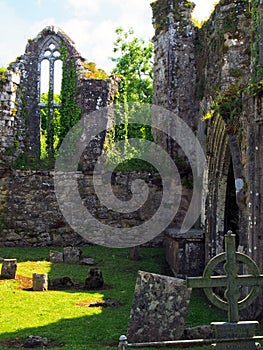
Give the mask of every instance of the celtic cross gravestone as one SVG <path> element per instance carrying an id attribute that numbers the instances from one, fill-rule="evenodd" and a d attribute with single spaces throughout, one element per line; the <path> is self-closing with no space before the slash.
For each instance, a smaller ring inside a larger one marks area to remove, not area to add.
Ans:
<path id="1" fill-rule="evenodd" d="M 130 348 L 151 348 L 167 347 L 171 346 L 176 347 L 193 347 L 197 345 L 201 345 L 212 344 L 212 349 L 221 350 L 252 350 L 261 349 L 260 345 L 254 341 L 262 338 L 261 336 L 255 337 L 255 331 L 258 321 L 239 321 L 239 311 L 248 306 L 257 298 L 260 287 L 263 285 L 263 276 L 260 272 L 255 262 L 248 256 L 242 253 L 236 252 L 235 243 L 235 236 L 230 230 L 225 236 L 225 251 L 211 259 L 206 266 L 202 277 L 188 277 L 185 284 L 189 288 L 202 288 L 211 303 L 220 308 L 228 311 L 228 322 L 214 322 L 210 324 L 214 335 L 212 339 L 177 340 L 172 341 L 139 343 L 128 343 L 126 335 L 119 338 L 119 349 L 124 350 Z M 217 287 L 225 287 L 226 290 L 223 297 L 218 296 L 214 289 Z M 250 287 L 247 297 L 241 298 L 240 287 Z M 215 275 L 217 265 L 221 267 L 222 263 L 225 274 L 219 275 Z M 238 274 L 242 263 L 251 274 Z"/>
<path id="2" fill-rule="evenodd" d="M 263 275 L 261 275 L 257 266 L 251 258 L 242 253 L 236 252 L 235 245 L 235 236 L 230 230 L 225 236 L 225 252 L 216 256 L 209 261 L 205 269 L 202 277 L 197 277 L 187 278 L 187 287 L 192 288 L 203 288 L 203 289 L 210 302 L 220 308 L 228 311 L 228 322 L 224 323 L 212 323 L 211 325 L 215 333 L 215 338 L 220 340 L 230 338 L 237 338 L 236 342 L 219 342 L 221 343 L 213 346 L 218 350 L 232 350 L 237 349 L 242 350 L 257 349 L 259 345 L 254 342 L 253 337 L 255 333 L 255 328 L 258 322 L 254 321 L 243 322 L 239 322 L 239 310 L 249 306 L 256 298 L 260 288 L 263 284 Z M 213 275 L 215 268 L 224 262 L 224 267 L 225 275 L 218 276 Z M 240 300 L 240 287 L 249 286 L 252 288 L 246 297 Z M 243 263 L 251 274 L 247 275 L 238 275 L 239 263 Z M 224 299 L 218 296 L 213 289 L 217 287 L 226 287 Z M 247 340 L 243 341 L 245 337 Z"/>

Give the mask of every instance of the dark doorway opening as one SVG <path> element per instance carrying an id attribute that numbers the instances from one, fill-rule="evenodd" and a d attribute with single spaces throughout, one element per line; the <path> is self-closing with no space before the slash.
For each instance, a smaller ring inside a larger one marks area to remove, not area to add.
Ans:
<path id="1" fill-rule="evenodd" d="M 225 207 L 225 217 L 224 228 L 226 233 L 229 230 L 234 231 L 232 232 L 236 234 L 237 240 L 237 246 L 238 244 L 239 222 L 239 208 L 236 201 L 236 196 L 235 181 L 233 168 L 232 159 L 230 162 L 228 175 L 227 182 L 226 196 Z"/>

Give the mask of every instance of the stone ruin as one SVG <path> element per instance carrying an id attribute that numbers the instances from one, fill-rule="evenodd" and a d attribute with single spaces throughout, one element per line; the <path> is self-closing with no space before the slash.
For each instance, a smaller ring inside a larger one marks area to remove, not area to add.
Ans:
<path id="1" fill-rule="evenodd" d="M 74 73 L 69 83 L 75 88 L 75 95 L 70 97 L 70 104 L 75 103 L 75 108 L 80 111 L 80 118 L 86 118 L 92 112 L 111 105 L 118 87 L 117 78 L 113 76 L 103 79 L 98 79 L 92 76 L 89 65 L 76 49 L 74 43 L 61 29 L 51 26 L 46 28 L 41 32 L 33 40 L 29 40 L 24 54 L 9 66 L 7 72 L 1 77 L 0 116 L 0 246 L 66 246 L 87 243 L 84 238 L 75 233 L 65 221 L 60 211 L 54 189 L 54 172 L 52 167 L 48 170 L 38 166 L 34 170 L 28 169 L 23 160 L 37 163 L 41 156 L 41 111 L 51 110 L 51 114 L 54 119 L 57 109 L 62 109 L 62 103 L 55 100 L 55 90 L 57 62 L 62 62 L 62 77 L 66 70 Z M 101 222 L 113 225 L 135 225 L 142 222 L 149 215 L 147 206 L 143 213 L 138 211 L 131 214 L 115 213 L 102 206 L 93 188 L 92 171 L 95 163 L 102 150 L 105 134 L 101 134 L 93 140 L 81 158 L 81 171 L 77 172 L 80 193 L 87 207 Z M 160 189 L 156 176 L 146 173 L 140 174 L 133 172 L 126 174 L 118 172 L 113 174 L 112 185 L 116 194 L 125 197 L 129 197 L 130 185 L 134 178 L 140 177 L 149 183 L 153 198 Z M 53 100 L 46 102 L 41 101 L 42 71 L 42 62 L 48 63 L 49 94 L 53 96 Z M 48 151 L 52 157 L 55 150 L 49 147 Z M 72 188 L 65 188 L 65 196 Z M 110 116 L 107 123 L 111 124 Z M 149 204 L 156 201 L 149 200 Z"/>
<path id="2" fill-rule="evenodd" d="M 157 0 L 152 4 L 155 33 L 153 40 L 155 48 L 154 89 L 153 103 L 173 111 L 192 128 L 204 148 L 207 160 L 207 166 L 204 182 L 204 192 L 208 194 L 203 200 L 201 218 L 192 232 L 194 236 L 177 236 L 177 230 L 180 225 L 176 218 L 166 234 L 170 248 L 169 259 L 174 262 L 182 258 L 187 260 L 193 251 L 193 242 L 197 242 L 198 250 L 203 244 L 204 259 L 196 264 L 202 264 L 223 250 L 224 233 L 230 228 L 236 233 L 239 249 L 250 255 L 262 271 L 263 265 L 262 219 L 263 215 L 261 202 L 263 189 L 262 162 L 262 105 L 263 25 L 262 3 L 258 0 L 221 0 L 208 21 L 200 28 L 196 27 L 191 20 L 192 3 L 185 0 Z M 59 28 L 47 27 L 34 39 L 29 41 L 24 55 L 11 64 L 5 78 L 1 80 L 0 162 L 0 244 L 4 246 L 43 245 L 65 245 L 83 243 L 83 239 L 70 229 L 59 212 L 54 194 L 52 171 L 35 171 L 15 170 L 10 166 L 22 152 L 33 158 L 40 156 L 40 108 L 46 108 L 39 101 L 41 60 L 49 57 L 49 62 L 58 60 L 57 53 L 62 42 L 68 54 L 69 62 L 73 62 L 76 70 L 76 92 L 75 99 L 83 115 L 111 103 L 116 86 L 116 80 L 86 79 L 84 60 L 75 48 L 73 43 Z M 136 212 L 133 217 L 111 213 L 100 207 L 87 176 L 80 181 L 88 197 L 87 203 L 100 220 L 118 225 L 143 222 L 142 213 Z M 163 136 L 163 143 L 174 159 L 179 159 L 185 170 L 190 165 L 184 162 L 185 156 L 173 141 Z M 114 181 L 117 192 L 129 182 L 126 175 L 116 174 Z M 191 185 L 183 191 L 185 208 L 191 197 Z M 155 179 L 144 174 L 154 191 L 158 191 Z M 184 276 L 191 272 L 174 268 L 179 275 Z M 202 227 L 196 237 L 194 232 Z M 92 147 L 99 152 L 101 147 Z M 181 264 L 182 269 L 188 264 Z M 138 174 L 132 174 L 129 179 Z"/>
<path id="3" fill-rule="evenodd" d="M 52 166 L 48 170 L 38 165 L 29 170 L 26 162 L 37 163 L 41 156 L 42 123 L 49 131 L 54 140 L 52 125 L 41 119 L 42 112 L 50 113 L 54 121 L 57 110 L 62 110 L 63 101 L 59 102 L 55 99 L 56 89 L 56 77 L 58 70 L 58 62 L 62 65 L 62 79 L 66 71 L 72 73 L 70 83 L 75 92 L 74 96 L 70 96 L 70 103 L 74 105 L 75 109 L 80 111 L 80 118 L 86 118 L 92 112 L 111 105 L 118 87 L 117 78 L 113 76 L 103 79 L 91 78 L 90 66 L 76 49 L 72 40 L 60 29 L 53 26 L 48 26 L 33 39 L 28 40 L 25 53 L 10 64 L 6 73 L 1 76 L 0 86 L 1 90 L 0 103 L 0 246 L 66 246 L 87 243 L 85 239 L 73 231 L 65 221 L 60 211 L 54 189 L 54 172 Z M 100 204 L 93 187 L 92 171 L 97 158 L 101 153 L 106 134 L 97 136 L 90 144 L 87 151 L 82 155 L 80 165 L 81 171 L 77 172 L 79 191 L 88 209 L 100 222 L 119 227 L 127 227 L 139 225 L 149 218 L 158 207 L 161 199 L 162 188 L 159 175 L 136 171 L 126 173 L 118 172 L 113 172 L 112 183 L 113 191 L 119 198 L 129 198 L 132 180 L 140 178 L 148 184 L 150 191 L 149 198 L 143 208 L 132 213 L 119 213 L 109 210 Z M 43 63 L 48 63 L 48 71 L 47 75 L 49 86 L 47 101 L 42 100 Z M 180 221 L 184 216 L 192 194 L 187 192 L 184 196 L 184 204 L 181 210 Z M 47 148 L 48 154 L 52 157 L 55 151 L 51 143 Z M 111 115 L 104 127 L 112 125 Z M 65 189 L 65 197 L 71 191 L 70 187 Z M 162 237 L 153 244 L 162 244 Z"/>
<path id="4" fill-rule="evenodd" d="M 155 35 L 153 39 L 155 48 L 155 87 L 153 103 L 171 110 L 191 126 L 202 144 L 206 155 L 207 165 L 204 181 L 204 191 L 207 195 L 202 201 L 201 226 L 205 232 L 204 257 L 205 261 L 223 251 L 224 235 L 230 228 L 237 236 L 237 248 L 251 256 L 263 271 L 263 250 L 262 227 L 263 208 L 261 204 L 263 189 L 262 145 L 263 139 L 263 110 L 262 106 L 263 52 L 263 9 L 262 0 L 242 1 L 221 0 L 208 20 L 198 29 L 191 20 L 191 14 L 194 4 L 184 0 L 158 0 L 152 3 Z M 178 236 L 172 228 L 168 233 L 169 246 L 174 246 L 175 256 L 169 256 L 172 262 L 186 256 L 188 248 L 187 237 Z M 175 143 L 163 136 L 163 143 L 174 158 L 183 156 Z M 262 310 L 262 296 L 258 301 L 254 311 Z M 189 271 L 179 271 L 184 275 L 189 274 Z M 195 238 L 200 239 L 199 233 Z"/>

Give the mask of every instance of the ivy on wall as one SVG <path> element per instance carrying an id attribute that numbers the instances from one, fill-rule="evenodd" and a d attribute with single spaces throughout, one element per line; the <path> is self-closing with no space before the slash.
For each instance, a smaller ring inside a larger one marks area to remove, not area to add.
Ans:
<path id="1" fill-rule="evenodd" d="M 252 25 L 251 32 L 251 46 L 250 48 L 251 52 L 252 74 L 253 72 L 252 79 L 252 84 L 257 84 L 263 77 L 263 67 L 259 65 L 259 59 L 260 27 L 261 16 L 260 15 L 260 1 L 258 0 L 251 0 L 251 21 Z"/>
<path id="2" fill-rule="evenodd" d="M 7 75 L 7 69 L 3 67 L 0 67 L 0 88 L 1 90 L 3 86 L 7 79 L 6 73 Z"/>
<path id="3" fill-rule="evenodd" d="M 54 94 L 54 97 L 51 88 L 48 93 L 43 93 L 41 96 L 41 102 L 45 103 L 46 107 L 41 109 L 41 120 L 40 141 L 41 147 L 40 158 L 42 159 L 49 158 L 47 157 L 53 158 L 56 152 L 57 147 L 58 143 L 58 137 L 60 121 L 60 113 L 59 108 L 54 108 L 53 102 L 58 105 L 60 102 L 60 95 Z"/>
<path id="4" fill-rule="evenodd" d="M 69 130 L 73 126 L 80 120 L 81 110 L 77 103 L 75 99 L 76 95 L 76 69 L 75 64 L 73 59 L 68 60 L 68 53 L 67 48 L 65 44 L 63 44 L 60 50 L 61 57 L 62 63 L 62 74 L 61 97 L 60 119 L 59 132 L 59 146 Z"/>

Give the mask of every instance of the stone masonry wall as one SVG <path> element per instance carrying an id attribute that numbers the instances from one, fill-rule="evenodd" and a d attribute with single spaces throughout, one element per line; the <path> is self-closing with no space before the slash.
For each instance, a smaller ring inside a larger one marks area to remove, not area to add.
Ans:
<path id="1" fill-rule="evenodd" d="M 160 0 L 152 3 L 153 15 L 153 23 L 155 30 L 155 34 L 153 41 L 155 50 L 154 71 L 154 87 L 153 104 L 162 106 L 173 112 L 190 126 L 193 130 L 197 130 L 197 121 L 196 117 L 197 106 L 195 98 L 195 81 L 196 77 L 195 54 L 195 47 L 194 47 L 196 32 L 193 24 L 191 21 L 191 12 L 192 8 L 190 3 L 184 0 L 177 1 L 173 0 Z M 160 135 L 159 132 L 155 132 L 158 140 L 174 159 L 183 158 L 184 154 L 175 141 L 164 135 Z"/>
<path id="2" fill-rule="evenodd" d="M 106 80 L 92 79 L 87 79 L 85 76 L 87 69 L 84 64 L 85 60 L 76 49 L 73 41 L 61 30 L 53 26 L 48 26 L 33 39 L 29 40 L 24 54 L 17 58 L 17 60 L 10 65 L 6 74 L 6 78 L 1 85 L 0 98 L 0 157 L 2 161 L 12 162 L 17 159 L 18 155 L 25 153 L 32 159 L 39 159 L 40 155 L 40 95 L 41 73 L 41 63 L 45 58 L 47 53 L 54 45 L 57 55 L 60 55 L 59 51 L 61 47 L 65 47 L 67 52 L 67 64 L 71 66 L 73 61 L 76 72 L 76 93 L 75 100 L 81 110 L 81 115 L 87 117 L 91 112 L 107 106 L 112 103 L 112 98 L 118 88 L 116 79 L 113 77 Z M 97 143 L 97 147 L 101 148 L 104 134 Z M 50 67 L 50 84 L 53 84 L 52 77 L 54 72 Z"/>
<path id="3" fill-rule="evenodd" d="M 0 246 L 33 246 L 60 245 L 64 246 L 69 244 L 76 245 L 83 243 L 87 243 L 84 239 L 73 231 L 65 221 L 60 211 L 55 194 L 54 187 L 54 173 L 50 171 L 15 171 L 1 168 L 0 195 Z M 92 175 L 83 175 L 83 173 L 77 173 L 80 195 L 89 211 L 100 221 L 105 224 L 120 227 L 126 227 L 132 225 L 137 225 L 148 219 L 153 214 L 160 203 L 161 190 L 158 184 L 159 180 L 158 176 L 145 173 L 130 172 L 125 174 L 119 173 L 113 174 L 112 183 L 113 191 L 117 197 L 127 201 L 130 195 L 130 186 L 132 181 L 139 176 L 148 183 L 150 191 L 149 206 L 146 205 L 140 210 L 130 214 L 122 214 L 109 210 L 101 205 L 94 191 L 92 183 Z M 64 190 L 66 195 L 67 189 Z"/>
<path id="4" fill-rule="evenodd" d="M 186 19 L 191 7 L 190 1 L 159 0 L 153 4 L 154 22 L 156 33 L 154 41 L 157 53 L 155 95 L 160 104 L 167 107 L 167 95 L 172 89 L 177 98 L 171 100 L 170 109 L 174 111 L 182 109 L 186 111 L 189 106 L 192 111 L 198 130 L 197 134 L 203 145 L 207 160 L 207 167 L 204 179 L 204 193 L 208 194 L 203 199 L 203 209 L 201 215 L 201 225 L 204 229 L 206 243 L 205 247 L 206 261 L 224 250 L 224 235 L 230 228 L 237 236 L 237 248 L 251 256 L 263 271 L 262 210 L 263 176 L 262 151 L 263 129 L 262 125 L 263 67 L 263 5 L 261 0 L 222 0 L 217 4 L 213 13 L 201 28 L 193 28 L 192 40 Z M 262 308 L 262 295 L 247 313 L 247 317 L 256 317 Z M 178 93 L 186 84 L 188 73 L 192 80 L 192 86 L 189 91 L 183 90 L 186 98 L 182 99 Z M 185 62 L 180 65 L 185 71 L 178 70 L 178 62 Z M 175 39 L 178 46 L 172 44 Z M 190 93 L 192 103 L 188 99 Z M 171 38 L 167 33 L 173 33 Z M 190 68 L 186 65 L 190 61 Z M 176 17 L 176 21 L 170 21 Z"/>
<path id="5" fill-rule="evenodd" d="M 2 154 L 6 157 L 10 157 L 12 152 L 9 152 L 15 148 L 14 140 L 15 128 L 14 128 L 16 113 L 17 115 L 17 108 L 16 95 L 18 87 L 20 83 L 20 71 L 10 71 L 6 73 L 6 79 L 3 84 L 2 92 L 0 95 L 0 154 Z"/>
<path id="6" fill-rule="evenodd" d="M 196 51 L 197 73 L 197 95 L 200 105 L 199 115 L 200 119 L 211 114 L 211 118 L 203 122 L 206 127 L 206 144 L 208 167 L 207 198 L 204 223 L 206 230 L 207 259 L 223 251 L 224 247 L 223 243 L 224 235 L 229 228 L 239 235 L 239 243 L 244 247 L 248 247 L 247 236 L 247 215 L 243 206 L 239 202 L 239 230 L 227 223 L 226 218 L 226 211 L 228 180 L 228 174 L 232 165 L 235 179 L 245 179 L 242 157 L 246 157 L 244 152 L 246 140 L 246 126 L 247 122 L 244 117 L 246 113 L 244 106 L 237 112 L 238 118 L 230 117 L 227 109 L 227 99 L 229 99 L 230 109 L 235 110 L 235 100 L 230 98 L 249 84 L 251 77 L 250 55 L 251 23 L 248 2 L 244 1 L 232 1 L 224 0 L 217 5 L 209 21 L 198 31 Z M 241 105 L 244 94 L 239 96 Z"/>
<path id="7" fill-rule="evenodd" d="M 73 231 L 61 214 L 55 193 L 54 186 L 54 171 L 31 171 L 15 170 L 2 166 L 0 172 L 0 246 L 33 246 L 60 245 L 62 246 L 83 244 L 87 242 L 83 237 Z M 102 205 L 93 188 L 93 175 L 77 172 L 79 194 L 86 208 L 97 220 L 103 224 L 115 227 L 133 227 L 141 224 L 150 219 L 159 207 L 162 197 L 162 188 L 159 175 L 146 172 L 139 172 L 133 171 L 124 173 L 120 172 L 113 173 L 111 178 L 112 190 L 117 199 L 124 201 L 131 199 L 131 185 L 133 181 L 139 178 L 145 181 L 149 189 L 149 195 L 146 202 L 137 211 L 129 213 L 121 213 L 113 211 Z M 192 195 L 184 196 L 182 201 L 185 202 L 180 208 L 176 217 L 176 223 L 182 222 L 188 207 Z M 163 244 L 163 239 L 159 237 L 149 244 L 153 245 L 158 244 Z M 73 190 L 70 188 L 65 188 L 65 201 L 67 198 L 67 191 Z M 58 176 L 65 176 L 61 174 Z"/>

